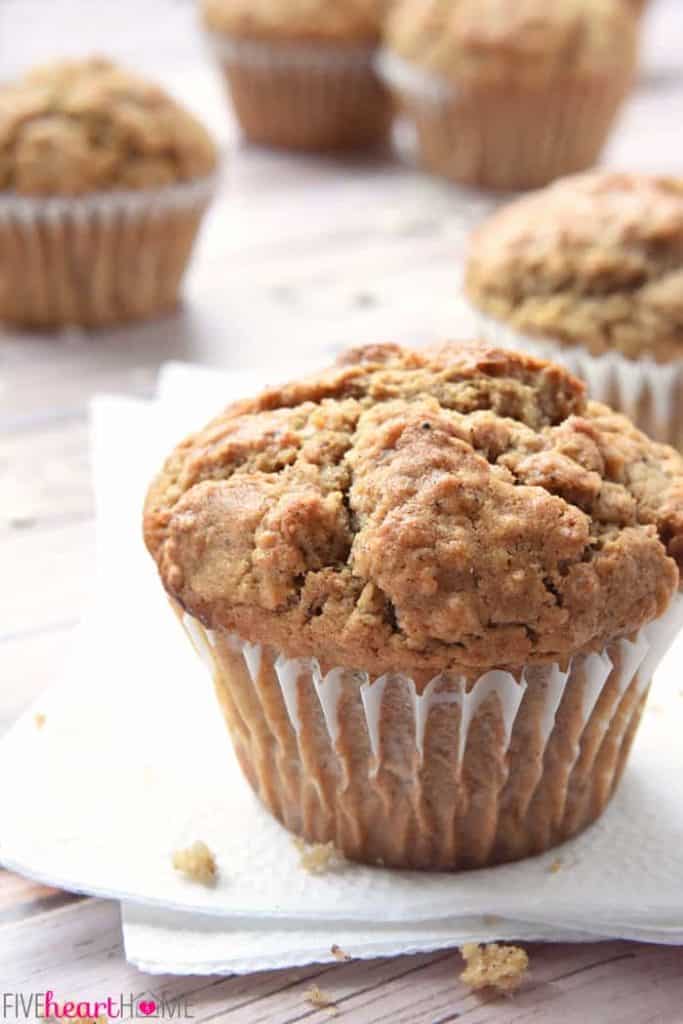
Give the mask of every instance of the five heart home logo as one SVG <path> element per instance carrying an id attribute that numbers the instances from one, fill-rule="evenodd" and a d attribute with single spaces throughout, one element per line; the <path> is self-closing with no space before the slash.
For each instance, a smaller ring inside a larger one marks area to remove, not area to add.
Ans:
<path id="1" fill-rule="evenodd" d="M 134 1021 L 188 1021 L 195 1017 L 186 998 L 180 997 L 167 997 L 150 991 L 109 995 L 105 998 L 81 1000 L 59 998 L 52 989 L 30 992 L 20 992 L 4 991 L 0 990 L 0 1023 L 7 1024 L 15 1022 L 43 1021 L 50 1024 L 110 1024 Z"/>

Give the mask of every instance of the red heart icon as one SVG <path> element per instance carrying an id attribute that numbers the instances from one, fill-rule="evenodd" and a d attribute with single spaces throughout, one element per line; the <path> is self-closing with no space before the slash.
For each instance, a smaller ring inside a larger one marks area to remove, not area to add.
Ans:
<path id="1" fill-rule="evenodd" d="M 138 1009 L 143 1015 L 148 1016 L 152 1015 L 155 1011 L 158 1005 L 153 1001 L 141 1001 L 138 1005 Z"/>

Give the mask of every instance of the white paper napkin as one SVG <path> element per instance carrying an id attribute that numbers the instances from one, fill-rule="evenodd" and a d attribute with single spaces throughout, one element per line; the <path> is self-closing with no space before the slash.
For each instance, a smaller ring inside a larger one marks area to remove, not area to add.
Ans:
<path id="1" fill-rule="evenodd" d="M 199 974 L 244 974 L 311 963 L 333 963 L 338 959 L 332 952 L 333 944 L 355 959 L 422 953 L 459 946 L 466 942 L 515 941 L 583 942 L 596 940 L 599 936 L 486 917 L 463 917 L 445 921 L 396 924 L 300 922 L 296 923 L 235 921 L 204 915 L 174 912 L 125 903 L 122 915 L 126 955 L 128 960 L 140 969 L 150 973 Z"/>
<path id="2" fill-rule="evenodd" d="M 505 919 L 510 936 L 549 938 L 577 933 L 683 944 L 683 757 L 679 751 L 683 714 L 678 668 L 683 650 L 680 645 L 666 660 L 621 790 L 601 821 L 578 839 L 542 857 L 499 868 L 453 876 L 386 871 L 351 865 L 318 877 L 304 873 L 289 835 L 262 809 L 246 786 L 232 757 L 208 677 L 168 609 L 140 536 L 140 510 L 147 481 L 170 446 L 236 394 L 252 391 L 259 382 L 253 375 L 217 375 L 175 366 L 161 375 L 163 402 L 156 406 L 131 400 L 99 399 L 94 406 L 93 456 L 98 516 L 98 575 L 92 607 L 77 635 L 73 659 L 62 682 L 49 691 L 36 707 L 47 719 L 40 730 L 31 711 L 0 745 L 0 772 L 14 783 L 0 790 L 0 863 L 65 888 L 134 901 L 123 913 L 130 958 L 153 969 L 238 970 L 327 959 L 332 941 L 358 956 L 436 947 L 469 938 L 504 937 L 501 923 L 485 924 L 483 914 Z M 221 878 L 213 890 L 183 880 L 171 867 L 171 851 L 199 837 L 217 854 Z M 377 934 L 376 921 L 390 922 L 391 930 Z M 559 857 L 560 871 L 549 870 Z"/>

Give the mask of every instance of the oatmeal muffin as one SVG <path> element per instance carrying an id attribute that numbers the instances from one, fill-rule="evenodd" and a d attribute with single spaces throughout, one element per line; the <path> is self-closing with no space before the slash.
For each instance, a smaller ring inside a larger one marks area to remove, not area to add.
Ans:
<path id="1" fill-rule="evenodd" d="M 592 395 L 625 412 L 650 435 L 681 447 L 683 443 L 683 180 L 605 172 L 595 172 L 567 179 L 500 209 L 472 237 L 465 273 L 465 288 L 480 333 L 489 339 L 562 360 L 587 380 Z"/>
<path id="2" fill-rule="evenodd" d="M 318 150 L 353 148 L 377 143 L 386 138 L 390 125 L 390 105 L 388 95 L 375 73 L 373 61 L 380 36 L 383 14 L 390 0 L 203 0 L 204 23 L 219 63 L 225 75 L 236 113 L 246 137 L 255 142 L 295 149 Z"/>
<path id="3" fill-rule="evenodd" d="M 105 59 L 61 62 L 38 68 L 16 83 L 0 88 L 0 319 L 23 327 L 52 328 L 73 325 L 96 327 L 150 316 L 172 309 L 177 302 L 179 287 L 210 192 L 217 159 L 215 146 L 200 123 L 154 84 L 122 70 Z"/>
<path id="4" fill-rule="evenodd" d="M 417 352 L 386 344 L 353 351 L 334 369 L 231 406 L 209 426 L 177 447 L 147 494 L 144 535 L 172 604 L 196 644 L 211 655 L 217 692 L 243 772 L 264 803 L 288 828 L 312 842 L 331 842 L 349 858 L 392 866 L 451 870 L 493 864 L 540 852 L 576 833 L 600 815 L 619 780 L 653 674 L 682 617 L 678 572 L 683 556 L 683 460 L 673 449 L 655 444 L 609 408 L 586 400 L 583 384 L 559 366 L 501 349 L 454 344 Z"/>
<path id="5" fill-rule="evenodd" d="M 561 175 L 584 169 L 595 163 L 619 107 L 631 84 L 636 59 L 637 21 L 625 0 L 565 0 L 556 4 L 532 0 L 400 0 L 388 20 L 380 67 L 400 106 L 416 126 L 421 160 L 428 169 L 463 183 L 499 189 L 536 188 Z"/>

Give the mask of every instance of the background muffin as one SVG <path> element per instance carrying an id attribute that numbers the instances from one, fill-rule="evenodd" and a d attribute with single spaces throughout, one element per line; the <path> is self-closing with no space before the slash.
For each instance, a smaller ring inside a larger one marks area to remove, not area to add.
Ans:
<path id="1" fill-rule="evenodd" d="M 561 175 L 584 169 L 595 162 L 632 79 L 636 55 L 636 19 L 624 0 L 566 0 L 552 5 L 540 0 L 400 0 L 388 21 L 381 67 L 398 101 L 416 125 L 422 162 L 431 170 L 464 183 L 495 188 L 522 188 L 540 186 Z"/>
<path id="2" fill-rule="evenodd" d="M 235 110 L 245 135 L 253 141 L 296 149 L 330 149 L 363 146 L 383 140 L 391 123 L 389 99 L 374 71 L 373 62 L 387 0 L 203 0 L 204 21 L 228 84 Z"/>
<path id="3" fill-rule="evenodd" d="M 418 353 L 382 345 L 352 352 L 343 366 L 231 407 L 207 428 L 178 447 L 148 493 L 144 535 L 171 600 L 192 637 L 213 656 L 217 691 L 243 771 L 268 807 L 291 829 L 312 841 L 331 841 L 350 858 L 396 866 L 453 869 L 495 863 L 541 851 L 582 829 L 602 811 L 620 775 L 655 667 L 681 618 L 678 562 L 683 551 L 683 461 L 672 449 L 655 445 L 607 407 L 586 401 L 582 384 L 559 367 L 502 350 L 453 345 Z"/>
<path id="4" fill-rule="evenodd" d="M 71 324 L 98 326 L 150 316 L 175 306 L 180 283 L 211 188 L 211 175 L 216 166 L 216 149 L 202 125 L 157 86 L 102 59 L 56 63 L 33 71 L 17 83 L 0 89 L 0 318 L 22 326 L 55 327 Z"/>
<path id="5" fill-rule="evenodd" d="M 476 314 L 477 328 L 488 338 L 561 359 L 586 378 L 594 396 L 629 414 L 637 424 L 659 439 L 683 445 L 683 180 L 602 172 L 573 177 L 506 206 L 491 217 L 472 237 L 465 275 L 465 290 Z"/>

